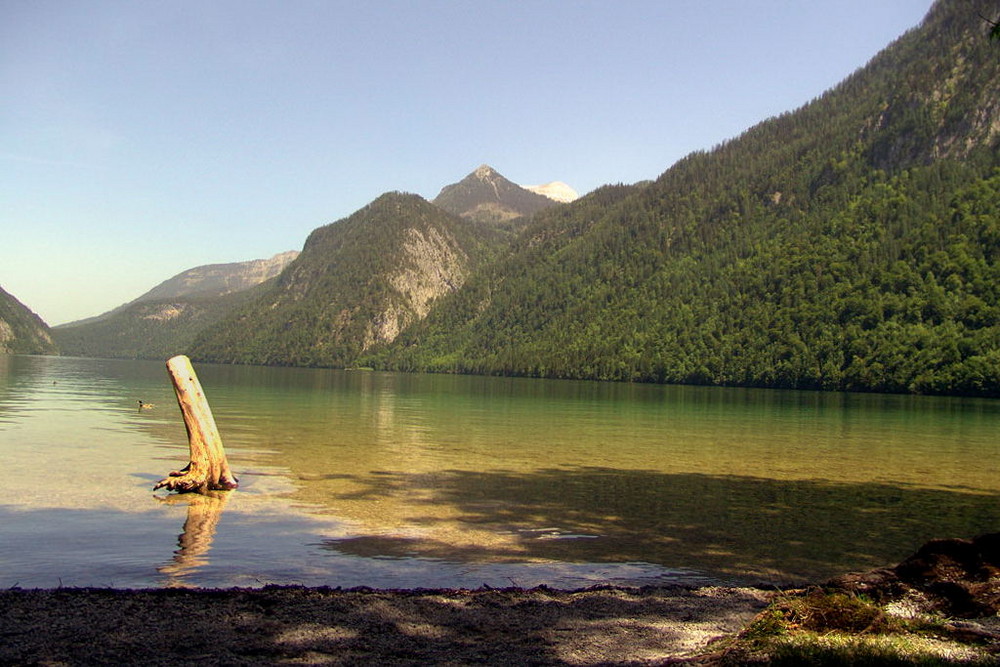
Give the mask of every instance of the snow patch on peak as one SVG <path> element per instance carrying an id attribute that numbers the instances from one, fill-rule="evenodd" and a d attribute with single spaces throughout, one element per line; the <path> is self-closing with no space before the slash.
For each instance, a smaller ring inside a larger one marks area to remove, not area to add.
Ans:
<path id="1" fill-rule="evenodd" d="M 565 203 L 571 202 L 579 198 L 579 194 L 571 187 L 565 183 L 560 181 L 555 181 L 541 185 L 527 185 L 521 186 L 525 189 L 536 193 L 558 202 Z"/>

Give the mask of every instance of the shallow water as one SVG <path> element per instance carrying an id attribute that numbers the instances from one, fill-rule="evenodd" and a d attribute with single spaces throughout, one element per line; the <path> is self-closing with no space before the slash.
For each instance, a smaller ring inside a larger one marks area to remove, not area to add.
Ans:
<path id="1" fill-rule="evenodd" d="M 1000 531 L 1000 479 L 996 464 L 1000 403 L 990 400 L 861 395 L 202 365 L 197 367 L 241 487 L 217 497 L 152 493 L 152 484 L 187 461 L 185 431 L 162 363 L 0 355 L 0 586 L 214 586 L 280 584 L 395 587 L 628 584 L 713 582 L 790 584 L 896 562 L 930 538 Z M 137 400 L 154 403 L 153 409 L 139 410 Z"/>

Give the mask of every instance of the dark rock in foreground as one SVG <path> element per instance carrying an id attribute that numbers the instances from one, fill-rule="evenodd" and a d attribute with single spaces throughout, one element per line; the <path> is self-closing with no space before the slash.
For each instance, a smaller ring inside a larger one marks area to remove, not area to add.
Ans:
<path id="1" fill-rule="evenodd" d="M 827 583 L 829 587 L 868 595 L 880 603 L 906 598 L 918 604 L 922 611 L 939 613 L 949 617 L 964 618 L 995 616 L 1000 612 L 1000 533 L 991 533 L 971 539 L 939 539 L 928 542 L 915 553 L 894 567 L 838 577 Z"/>

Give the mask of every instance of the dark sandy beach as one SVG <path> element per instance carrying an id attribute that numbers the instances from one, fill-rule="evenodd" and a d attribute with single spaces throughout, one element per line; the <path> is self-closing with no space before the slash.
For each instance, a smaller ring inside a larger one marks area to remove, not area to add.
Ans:
<path id="1" fill-rule="evenodd" d="M 743 588 L 598 588 L 576 591 L 506 589 L 389 591 L 383 590 L 270 587 L 262 589 L 166 589 L 132 590 L 97 589 L 7 590 L 0 592 L 0 664 L 82 665 L 87 664 L 149 665 L 198 663 L 203 664 L 522 664 L 545 665 L 664 664 L 702 654 L 713 639 L 735 633 L 767 603 L 769 592 Z"/>
<path id="2" fill-rule="evenodd" d="M 735 635 L 774 598 L 808 594 L 808 589 L 780 592 L 753 588 L 685 587 L 620 588 L 607 586 L 571 591 L 551 589 L 399 590 L 268 587 L 260 589 L 11 589 L 0 591 L 0 665 L 323 664 L 415 665 L 420 664 L 594 665 L 712 663 L 719 653 L 712 640 Z M 997 664 L 1000 648 L 1000 532 L 969 539 L 932 540 L 895 567 L 845 575 L 810 589 L 879 605 L 910 618 L 931 619 L 937 656 L 974 655 L 980 664 Z M 845 630 L 839 625 L 823 622 L 820 631 Z"/>

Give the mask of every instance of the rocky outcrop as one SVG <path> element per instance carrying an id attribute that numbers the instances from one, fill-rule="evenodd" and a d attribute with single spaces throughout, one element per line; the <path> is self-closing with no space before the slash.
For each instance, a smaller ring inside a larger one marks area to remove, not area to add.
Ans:
<path id="1" fill-rule="evenodd" d="M 854 593 L 863 593 L 881 604 L 904 600 L 919 611 L 939 613 L 949 617 L 970 618 L 1000 615 L 1000 533 L 991 533 L 971 539 L 939 539 L 928 542 L 914 554 L 893 567 L 839 577 L 828 582 L 826 586 Z"/>
<path id="2" fill-rule="evenodd" d="M 406 231 L 407 238 L 403 247 L 404 259 L 400 268 L 390 279 L 390 284 L 406 297 L 409 306 L 420 319 L 426 316 L 433 300 L 444 294 L 455 291 L 463 285 L 467 272 L 468 256 L 453 238 L 445 238 L 444 231 L 434 228 L 423 230 L 412 228 Z"/>
<path id="3" fill-rule="evenodd" d="M 395 290 L 400 298 L 387 303 L 383 312 L 372 319 L 364 340 L 362 351 L 367 351 L 379 343 L 389 343 L 395 340 L 401 331 L 414 322 L 426 317 L 434 300 L 458 289 L 464 284 L 468 272 L 469 258 L 455 239 L 442 229 L 431 227 L 424 229 L 410 228 L 405 231 L 405 239 L 402 247 L 400 267 L 396 272 L 388 276 L 388 282 Z"/>
<path id="4" fill-rule="evenodd" d="M 205 265 L 187 270 L 163 282 L 130 303 L 170 299 L 197 294 L 203 296 L 218 296 L 247 289 L 278 275 L 288 264 L 298 256 L 298 251 L 287 251 L 275 255 L 267 259 L 258 259 L 241 262 Z"/>

